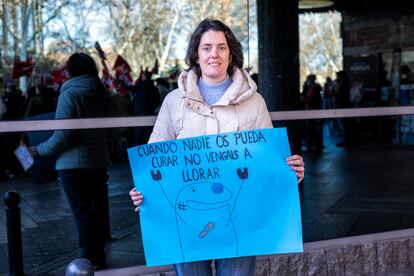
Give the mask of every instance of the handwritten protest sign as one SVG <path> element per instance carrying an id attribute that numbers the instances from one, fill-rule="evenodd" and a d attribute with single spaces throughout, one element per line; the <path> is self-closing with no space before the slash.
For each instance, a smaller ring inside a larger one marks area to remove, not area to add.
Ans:
<path id="1" fill-rule="evenodd" d="M 291 156 L 285 128 L 275 128 L 236 132 L 190 138 L 143 145 L 128 149 L 129 157 L 136 189 L 144 194 L 144 201 L 140 208 L 140 216 L 145 255 L 148 266 L 161 265 L 201 260 L 265 254 L 303 252 L 300 208 L 296 175 L 286 163 L 286 158 Z"/>

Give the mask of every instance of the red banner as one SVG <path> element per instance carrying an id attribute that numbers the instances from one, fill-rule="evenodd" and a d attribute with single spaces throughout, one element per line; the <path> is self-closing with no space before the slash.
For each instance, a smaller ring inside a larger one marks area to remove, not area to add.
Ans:
<path id="1" fill-rule="evenodd" d="M 50 74 L 52 75 L 52 79 L 54 83 L 59 84 L 59 85 L 63 83 L 67 80 L 69 79 L 69 75 L 65 67 L 61 67 L 63 68 L 53 69 L 55 70 L 50 70 Z"/>
<path id="2" fill-rule="evenodd" d="M 114 65 L 113 68 L 115 71 L 114 87 L 116 87 L 116 88 L 121 95 L 125 95 L 126 93 L 126 89 L 118 82 L 121 81 L 127 85 L 131 85 L 133 84 L 133 80 L 131 74 L 131 68 L 130 66 L 122 56 L 118 55 Z"/>
<path id="3" fill-rule="evenodd" d="M 34 71 L 35 63 L 33 62 L 31 57 L 30 57 L 26 60 L 28 61 L 22 61 L 14 60 L 13 65 L 12 77 L 13 79 L 17 79 L 25 75 L 30 77 Z"/>

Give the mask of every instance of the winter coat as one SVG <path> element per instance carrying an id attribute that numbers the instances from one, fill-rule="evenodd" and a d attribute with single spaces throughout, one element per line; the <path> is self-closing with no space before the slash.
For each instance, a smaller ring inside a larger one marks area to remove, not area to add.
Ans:
<path id="1" fill-rule="evenodd" d="M 142 81 L 135 85 L 128 85 L 123 82 L 120 82 L 122 87 L 132 92 L 134 96 L 132 103 L 132 113 L 135 115 L 144 116 L 153 115 L 155 114 L 155 110 L 159 107 L 160 103 L 160 96 L 158 90 L 155 86 L 152 80 L 148 79 Z"/>
<path id="2" fill-rule="evenodd" d="M 220 100 L 210 107 L 204 102 L 197 85 L 198 77 L 194 71 L 185 72 L 181 73 L 178 82 L 178 88 L 167 95 L 162 105 L 149 141 L 150 143 L 174 139 L 184 138 L 229 132 L 273 127 L 271 119 L 264 100 L 260 94 L 256 91 L 257 86 L 247 73 L 243 70 L 235 69 L 234 73 L 231 77 L 232 83 Z"/>
<path id="3" fill-rule="evenodd" d="M 319 84 L 315 83 L 310 83 L 312 84 L 308 84 L 306 88 L 305 95 L 303 95 L 303 100 L 305 107 L 306 110 L 315 109 L 320 109 L 321 107 L 321 97 L 320 92 L 322 91 L 322 87 Z"/>
<path id="4" fill-rule="evenodd" d="M 17 92 L 9 92 L 4 95 L 2 99 L 6 107 L 6 111 L 3 115 L 3 120 L 19 120 L 21 119 L 23 114 L 22 110 L 24 109 L 23 104 L 24 106 L 24 97 L 20 95 L 20 93 L 16 91 Z"/>
<path id="5" fill-rule="evenodd" d="M 108 142 L 107 130 L 103 129 L 86 129 L 84 130 L 56 130 L 52 136 L 45 142 L 37 146 L 37 150 L 39 154 L 48 156 L 57 155 L 56 166 L 57 170 L 88 168 L 104 168 L 109 165 Z M 83 75 L 71 79 L 65 82 L 62 87 L 58 101 L 55 119 L 89 118 L 111 116 L 113 112 L 109 96 L 99 78 L 93 75 Z"/>

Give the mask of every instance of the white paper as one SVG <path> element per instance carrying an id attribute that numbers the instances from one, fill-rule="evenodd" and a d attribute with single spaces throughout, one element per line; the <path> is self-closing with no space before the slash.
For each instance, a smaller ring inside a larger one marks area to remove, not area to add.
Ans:
<path id="1" fill-rule="evenodd" d="M 14 152 L 17 158 L 25 171 L 27 171 L 34 163 L 34 161 L 27 147 L 23 145 L 19 145 Z"/>

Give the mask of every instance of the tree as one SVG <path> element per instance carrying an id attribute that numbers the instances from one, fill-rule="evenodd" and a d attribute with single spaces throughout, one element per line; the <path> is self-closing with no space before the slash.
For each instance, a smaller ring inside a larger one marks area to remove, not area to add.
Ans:
<path id="1" fill-rule="evenodd" d="M 0 52 L 0 74 L 3 75 L 3 61 L 4 61 L 9 64 L 10 64 L 9 55 L 8 50 L 7 52 L 8 46 L 8 41 L 7 28 L 6 28 L 8 20 L 8 16 L 6 2 L 5 0 L 1 0 L 0 3 L 0 8 L 1 26 L 2 34 L 1 38 L 2 40 Z"/>
<path id="2" fill-rule="evenodd" d="M 155 5 L 153 0 L 144 0 L 138 1 L 126 0 L 114 2 L 109 0 L 101 0 L 100 3 L 107 8 L 110 20 L 105 33 L 111 35 L 106 39 L 116 46 L 111 50 L 126 57 L 134 69 L 138 69 L 140 64 L 146 67 L 151 67 L 154 63 L 155 59 L 159 59 L 160 71 L 166 70 L 168 60 L 174 60 L 174 56 L 170 55 L 178 48 L 185 48 L 190 35 L 200 20 L 208 17 L 221 19 L 236 29 L 242 36 L 244 40 L 247 36 L 247 23 L 241 10 L 245 10 L 245 2 L 241 0 L 234 1 L 226 0 L 217 1 L 209 0 L 202 1 L 188 0 L 179 0 L 175 1 L 165 0 L 157 0 Z"/>
<path id="3" fill-rule="evenodd" d="M 301 14 L 299 18 L 300 26 L 299 39 L 300 37 L 300 69 L 301 67 L 300 78 L 302 84 L 305 80 L 307 75 L 311 73 L 318 75 L 324 79 L 327 77 L 333 77 L 333 73 L 334 73 L 342 69 L 342 42 L 340 36 L 340 27 L 341 15 L 337 12 L 328 12 L 324 13 L 311 13 Z"/>
<path id="4" fill-rule="evenodd" d="M 91 29 L 93 24 L 104 23 L 100 15 L 100 5 L 92 1 L 73 0 L 69 0 L 65 6 L 56 15 L 47 28 L 47 33 L 55 42 L 55 47 L 51 52 L 58 53 L 65 53 L 69 54 L 78 51 L 90 51 L 93 47 L 94 41 L 90 39 L 91 35 Z"/>
<path id="5" fill-rule="evenodd" d="M 135 70 L 141 66 L 152 67 L 156 59 L 159 59 L 160 72 L 168 69 L 176 59 L 182 60 L 183 52 L 186 47 L 190 35 L 200 20 L 207 17 L 220 19 L 230 25 L 247 49 L 247 40 L 246 1 L 240 0 L 233 1 L 229 0 L 214 1 L 210 0 L 201 1 L 189 0 L 143 0 L 139 1 L 129 0 L 122 0 L 118 1 L 108 0 L 89 1 L 73 0 L 1 0 L 1 13 L 3 33 L 2 40 L 3 49 L 11 49 L 3 54 L 3 61 L 10 57 L 26 58 L 29 52 L 33 55 L 35 60 L 43 59 L 45 41 L 47 41 L 47 58 L 59 57 L 63 59 L 73 51 L 81 51 L 92 52 L 94 40 L 99 40 L 108 53 L 110 59 L 119 54 L 123 55 L 131 64 Z M 182 53 L 178 56 L 173 55 L 178 49 Z"/>
<path id="6" fill-rule="evenodd" d="M 109 35 L 103 38 L 112 42 L 113 46 L 112 51 L 126 57 L 135 70 L 139 65 L 148 66 L 152 66 L 157 58 L 160 63 L 160 69 L 163 69 L 172 45 L 178 21 L 182 15 L 181 12 L 187 0 L 170 1 L 164 0 L 158 0 L 156 4 L 151 0 L 134 1 L 130 0 L 126 0 L 115 2 L 108 0 L 101 0 L 101 4 L 106 7 L 109 21 L 105 33 Z"/>
<path id="7" fill-rule="evenodd" d="M 42 1 L 40 0 L 38 1 L 33 1 L 32 4 L 33 15 L 32 16 L 32 22 L 34 37 L 34 49 L 37 56 L 41 59 L 43 58 L 44 51 L 43 38 L 43 34 L 42 30 L 43 24 L 42 17 L 43 13 L 42 8 Z"/>
<path id="8" fill-rule="evenodd" d="M 4 60 L 7 64 L 11 64 L 11 58 L 22 60 L 27 60 L 29 53 L 33 54 L 35 60 L 43 55 L 43 33 L 45 25 L 57 16 L 62 8 L 69 4 L 70 0 L 2 0 L 0 7 L 1 24 L 3 32 L 1 37 L 2 41 L 1 45 L 3 50 L 2 57 L 2 63 Z M 27 78 L 23 76 L 20 80 L 20 89 L 25 92 L 27 88 Z"/>

